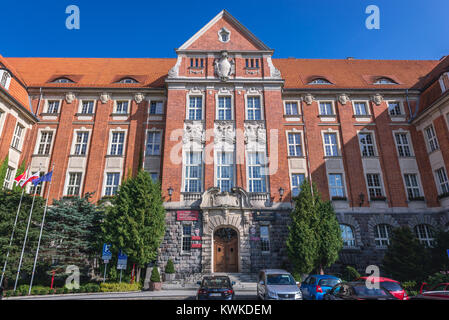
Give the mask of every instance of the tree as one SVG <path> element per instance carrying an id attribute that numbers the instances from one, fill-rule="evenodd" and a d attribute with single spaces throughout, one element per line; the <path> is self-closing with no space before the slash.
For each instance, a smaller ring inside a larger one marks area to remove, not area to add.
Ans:
<path id="1" fill-rule="evenodd" d="M 394 279 L 404 282 L 413 280 L 419 283 L 423 281 L 431 272 L 429 269 L 430 251 L 422 245 L 411 230 L 408 227 L 404 226 L 393 230 L 389 246 L 384 256 L 382 264 L 384 272 L 385 272 Z"/>
<path id="2" fill-rule="evenodd" d="M 340 227 L 333 208 L 330 201 L 323 201 L 315 185 L 310 186 L 309 182 L 306 179 L 301 186 L 301 192 L 295 199 L 295 206 L 291 214 L 291 222 L 289 226 L 289 234 L 287 240 L 287 251 L 290 259 L 294 266 L 295 272 L 302 273 L 308 273 L 315 269 L 322 274 L 324 273 L 324 268 L 329 266 L 335 262 L 338 258 L 338 254 L 343 246 Z"/>
<path id="3" fill-rule="evenodd" d="M 75 265 L 79 267 L 82 275 L 87 275 L 88 267 L 92 257 L 99 254 L 99 249 L 100 243 L 98 238 L 101 233 L 100 224 L 100 217 L 101 213 L 94 204 L 88 201 L 92 195 L 88 193 L 81 197 L 67 197 L 54 201 L 53 206 L 49 208 L 44 226 L 45 244 L 42 249 L 43 256 L 50 261 L 57 261 L 52 266 L 52 270 L 56 270 L 56 277 L 60 278 L 68 276 L 65 273 L 67 265 Z"/>
<path id="4" fill-rule="evenodd" d="M 449 270 L 449 259 L 448 255 L 447 250 L 449 250 L 449 230 L 447 231 L 440 230 L 436 233 L 435 240 L 435 246 L 431 249 L 433 269 L 434 272 L 447 271 Z"/>
<path id="5" fill-rule="evenodd" d="M 4 264 L 16 215 L 22 192 L 13 190 L 0 190 L 0 263 L 2 269 Z M 24 193 L 15 231 L 13 242 L 11 247 L 5 274 L 5 287 L 9 287 L 14 284 L 21 253 L 33 197 L 26 193 Z M 44 203 L 42 198 L 36 196 L 35 201 L 24 254 L 21 270 L 21 279 L 26 280 L 31 273 L 34 261 L 34 256 L 40 231 L 40 225 L 43 213 Z"/>
<path id="6" fill-rule="evenodd" d="M 9 158 L 8 154 L 3 161 L 0 166 L 0 189 L 3 189 L 4 184 L 8 167 Z"/>
<path id="7" fill-rule="evenodd" d="M 141 170 L 140 169 L 136 176 L 126 179 L 122 184 L 117 194 L 112 201 L 113 205 L 107 208 L 102 226 L 102 231 L 106 242 L 112 244 L 112 253 L 116 256 L 121 248 L 128 256 L 129 261 L 136 264 L 138 268 L 136 281 L 140 282 L 140 270 L 148 263 L 155 260 L 165 232 L 165 211 L 161 194 L 160 185 L 154 182 L 148 172 Z"/>

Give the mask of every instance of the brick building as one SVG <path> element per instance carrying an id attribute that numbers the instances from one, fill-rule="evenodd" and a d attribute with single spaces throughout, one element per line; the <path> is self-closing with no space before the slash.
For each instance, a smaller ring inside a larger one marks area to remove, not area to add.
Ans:
<path id="1" fill-rule="evenodd" d="M 47 172 L 55 165 L 50 198 L 94 192 L 94 201 L 114 195 L 122 180 L 141 166 L 161 183 L 167 214 L 167 232 L 158 257 L 161 267 L 172 257 L 178 271 L 204 271 L 254 272 L 263 267 L 284 267 L 287 263 L 285 244 L 292 196 L 299 192 L 298 186 L 306 177 L 316 183 L 323 197 L 332 201 L 342 230 L 344 245 L 338 265 L 347 264 L 362 268 L 369 264 L 379 264 L 393 227 L 407 225 L 414 230 L 421 241 L 431 245 L 434 229 L 448 228 L 449 218 L 449 76 L 449 56 L 437 61 L 423 61 L 296 59 L 273 59 L 273 51 L 228 13 L 224 10 L 175 51 L 178 59 L 2 58 L 0 62 L 13 77 L 17 87 L 26 88 L 31 104 L 13 97 L 12 85 L 1 88 L 1 99 L 8 99 L 0 108 L 20 109 L 19 117 L 27 129 L 21 140 L 20 159 L 11 163 L 11 176 L 16 172 L 19 161 L 26 160 L 34 171 Z M 0 157 L 11 151 L 10 142 L 14 125 L 10 115 L 7 124 L 1 123 Z M 36 190 L 42 195 L 48 186 Z"/>

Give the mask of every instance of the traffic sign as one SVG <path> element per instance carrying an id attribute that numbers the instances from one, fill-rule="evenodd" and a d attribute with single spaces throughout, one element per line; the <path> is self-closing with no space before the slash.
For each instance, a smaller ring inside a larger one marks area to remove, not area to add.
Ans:
<path id="1" fill-rule="evenodd" d="M 127 264 L 127 255 L 125 254 L 120 250 L 119 252 L 117 265 L 117 269 L 122 270 L 126 270 Z"/>
<path id="2" fill-rule="evenodd" d="M 110 250 L 111 245 L 105 243 L 104 245 L 103 243 L 102 255 L 102 259 L 106 261 L 107 261 L 111 260 L 112 256 L 112 252 Z"/>

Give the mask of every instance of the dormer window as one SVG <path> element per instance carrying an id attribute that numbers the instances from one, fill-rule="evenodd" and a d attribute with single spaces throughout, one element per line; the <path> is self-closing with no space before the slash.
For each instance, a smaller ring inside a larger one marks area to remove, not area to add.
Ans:
<path id="1" fill-rule="evenodd" d="M 6 89 L 8 89 L 11 78 L 10 74 L 5 70 L 0 70 L 0 85 L 4 87 Z"/>
<path id="2" fill-rule="evenodd" d="M 203 68 L 204 66 L 204 59 L 202 58 L 190 58 L 190 68 Z"/>
<path id="3" fill-rule="evenodd" d="M 121 79 L 118 83 L 127 84 L 134 84 L 139 82 L 132 78 L 125 78 Z"/>
<path id="4" fill-rule="evenodd" d="M 382 78 L 377 79 L 374 83 L 376 85 L 392 84 L 396 84 L 398 83 L 389 78 L 384 77 Z"/>
<path id="5" fill-rule="evenodd" d="M 74 83 L 73 81 L 67 78 L 58 78 L 53 81 L 51 82 L 56 83 Z"/>
<path id="6" fill-rule="evenodd" d="M 310 85 L 329 85 L 333 84 L 329 81 L 323 78 L 319 78 L 315 79 L 308 83 Z"/>
<path id="7" fill-rule="evenodd" d="M 228 42 L 230 39 L 230 31 L 229 31 L 225 28 L 221 28 L 218 34 L 219 36 L 219 40 L 224 43 Z"/>
<path id="8" fill-rule="evenodd" d="M 245 64 L 246 68 L 250 68 L 257 69 L 259 68 L 259 59 L 257 58 L 248 58 L 246 59 L 245 60 Z"/>

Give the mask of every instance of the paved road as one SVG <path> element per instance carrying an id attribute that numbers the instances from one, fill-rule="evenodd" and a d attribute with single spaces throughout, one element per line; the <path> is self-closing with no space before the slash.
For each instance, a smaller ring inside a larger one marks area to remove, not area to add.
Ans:
<path id="1" fill-rule="evenodd" d="M 57 295 L 22 297 L 14 297 L 4 299 L 6 300 L 195 300 L 196 294 L 196 290 L 163 290 L 158 292 L 152 291 L 133 292 L 125 293 L 102 293 L 80 294 Z M 236 294 L 235 298 L 238 300 L 256 300 L 256 295 L 255 291 L 240 291 L 236 290 Z"/>

